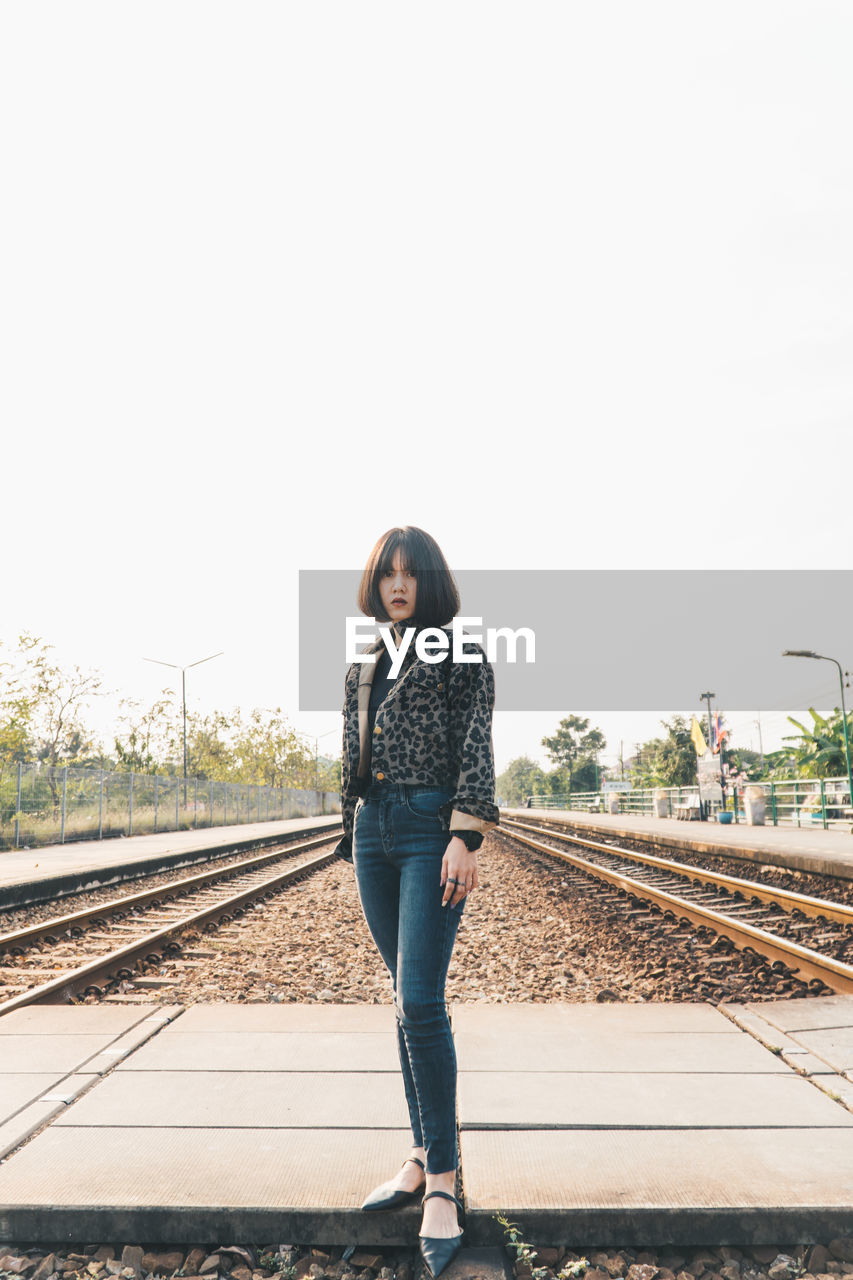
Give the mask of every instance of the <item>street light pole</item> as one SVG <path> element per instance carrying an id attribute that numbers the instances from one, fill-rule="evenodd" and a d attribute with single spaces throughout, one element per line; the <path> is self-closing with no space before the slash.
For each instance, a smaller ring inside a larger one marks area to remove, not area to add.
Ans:
<path id="1" fill-rule="evenodd" d="M 708 728 L 708 748 L 713 750 L 713 734 L 711 704 L 711 699 L 716 696 L 714 692 L 705 692 L 699 694 L 700 700 L 707 700 Z M 700 813 L 704 820 L 706 816 L 705 807 L 700 797 Z M 710 816 L 710 800 L 708 803 L 708 816 Z M 722 772 L 721 774 L 721 783 L 722 781 Z"/>
<path id="2" fill-rule="evenodd" d="M 762 777 L 763 777 L 765 769 L 765 761 L 763 749 L 763 742 L 760 715 L 760 711 L 758 714 L 758 719 L 754 723 L 758 729 L 760 754 L 761 769 Z"/>
<path id="3" fill-rule="evenodd" d="M 319 776 L 319 755 L 318 748 L 319 740 L 333 733 L 338 732 L 337 728 L 333 728 L 319 735 L 305 733 L 297 731 L 298 736 L 302 736 L 308 738 L 309 740 L 313 738 L 315 744 L 314 763 L 314 790 L 318 789 L 317 785 Z"/>
<path id="4" fill-rule="evenodd" d="M 851 762 L 844 692 L 844 674 L 840 663 L 837 659 L 805 650 L 784 650 L 781 656 L 797 656 L 833 662 L 838 667 L 840 684 L 842 717 L 850 803 L 853 807 L 853 772 L 851 772 Z"/>
<path id="5" fill-rule="evenodd" d="M 183 749 L 183 779 L 184 807 L 186 807 L 187 799 L 187 751 L 186 728 L 186 683 L 185 674 L 187 670 L 223 655 L 224 651 L 220 652 L 182 667 L 182 666 L 160 660 L 145 658 L 143 660 L 180 670 L 182 674 L 182 713 L 183 729 L 182 733 Z"/>

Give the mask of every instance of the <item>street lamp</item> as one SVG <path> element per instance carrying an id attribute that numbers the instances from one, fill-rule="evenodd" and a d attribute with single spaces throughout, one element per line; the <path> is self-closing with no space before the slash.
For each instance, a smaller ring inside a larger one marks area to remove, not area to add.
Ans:
<path id="1" fill-rule="evenodd" d="M 320 735 L 316 735 L 297 731 L 298 735 L 309 739 L 313 739 L 315 743 L 315 758 L 314 781 L 315 785 L 314 790 L 318 789 L 317 785 L 319 772 L 318 753 L 318 744 L 320 739 L 338 731 L 337 727 L 327 731 Z"/>
<path id="2" fill-rule="evenodd" d="M 224 651 L 220 652 L 182 667 L 178 664 L 174 664 L 160 660 L 145 658 L 143 660 L 180 670 L 182 674 L 182 701 L 183 723 L 183 773 L 184 807 L 187 802 L 187 756 L 186 733 L 186 687 L 185 674 L 187 670 L 223 655 Z"/>
<path id="3" fill-rule="evenodd" d="M 838 668 L 841 693 L 842 723 L 843 727 L 850 803 L 853 807 L 853 773 L 851 773 L 851 763 L 844 693 L 843 673 L 841 665 L 837 659 L 806 650 L 784 650 L 781 656 L 795 656 L 834 662 Z"/>

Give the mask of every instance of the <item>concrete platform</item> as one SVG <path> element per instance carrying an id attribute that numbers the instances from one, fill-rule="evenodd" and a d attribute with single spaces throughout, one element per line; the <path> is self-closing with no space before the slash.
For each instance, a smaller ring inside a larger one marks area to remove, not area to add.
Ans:
<path id="1" fill-rule="evenodd" d="M 780 826 L 749 827 L 744 824 L 724 825 L 713 822 L 691 823 L 672 818 L 657 819 L 643 815 L 622 814 L 618 815 L 592 814 L 581 810 L 533 809 L 501 809 L 501 815 L 522 821 L 533 819 L 566 822 L 589 833 L 591 840 L 603 835 L 612 838 L 643 838 L 661 851 L 661 856 L 675 857 L 679 848 L 703 853 L 735 855 L 746 863 L 765 864 L 853 879 L 853 835 L 848 827 L 827 829 Z"/>
<path id="2" fill-rule="evenodd" d="M 0 853 L 0 911 L 116 882 L 130 875 L 152 874 L 163 869 L 187 866 L 233 851 L 247 851 L 287 839 L 306 838 L 329 831 L 331 840 L 341 825 L 340 815 L 293 819 L 148 835 L 76 842 Z"/>
<path id="3" fill-rule="evenodd" d="M 177 1008 L 101 1007 L 40 1007 L 19 1009 L 0 1018 L 0 1158 L 16 1148 L 48 1120 L 60 1114 L 69 1103 L 101 1078 L 101 1073 L 112 1068 L 119 1059 L 156 1032 L 175 1014 Z"/>
<path id="4" fill-rule="evenodd" d="M 505 1239 L 495 1214 L 505 1214 L 538 1244 L 766 1244 L 853 1232 L 853 1103 L 845 1107 L 839 1089 L 847 1080 L 829 1061 L 847 1062 L 844 1037 L 853 1025 L 853 996 L 715 1008 L 708 1005 L 452 1004 L 450 1010 L 459 1068 L 458 1107 L 462 1179 L 470 1245 L 499 1245 Z M 0 1077 L 6 1115 L 30 1113 L 44 1128 L 0 1163 L 0 1241 L 93 1237 L 175 1243 L 215 1237 L 316 1239 L 330 1244 L 414 1243 L 421 1216 L 416 1204 L 392 1214 L 363 1214 L 359 1205 L 370 1188 L 394 1174 L 411 1141 L 397 1054 L 392 1005 L 195 1005 L 187 1010 L 112 1006 L 22 1010 L 0 1020 L 0 1051 L 28 1042 Z M 774 1037 L 811 1060 L 824 1052 L 822 1074 L 804 1075 L 773 1044 Z M 823 1035 L 836 1037 L 807 1049 L 798 1039 Z M 763 1040 L 735 1020 L 763 1028 Z"/>
<path id="5" fill-rule="evenodd" d="M 800 999 L 789 1001 L 774 1001 L 727 1007 L 737 1024 L 752 1032 L 766 1044 L 778 1048 L 781 1058 L 803 1073 L 814 1077 L 819 1087 L 834 1093 L 853 1109 L 853 996 L 837 995 L 820 1000 Z"/>

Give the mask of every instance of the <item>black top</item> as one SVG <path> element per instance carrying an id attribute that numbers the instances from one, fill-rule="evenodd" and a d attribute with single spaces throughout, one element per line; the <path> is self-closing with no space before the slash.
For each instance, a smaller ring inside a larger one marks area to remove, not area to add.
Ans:
<path id="1" fill-rule="evenodd" d="M 377 660 L 375 673 L 372 683 L 368 711 L 368 718 L 369 734 L 373 735 L 376 714 L 379 707 L 396 681 L 396 677 L 390 677 L 391 656 L 387 647 L 383 647 L 381 654 Z"/>

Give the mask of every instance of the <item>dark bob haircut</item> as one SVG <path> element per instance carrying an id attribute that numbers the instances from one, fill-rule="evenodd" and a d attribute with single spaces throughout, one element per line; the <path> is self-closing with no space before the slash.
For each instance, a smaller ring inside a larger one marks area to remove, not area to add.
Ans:
<path id="1" fill-rule="evenodd" d="M 415 571 L 417 586 L 414 616 L 405 622 L 418 628 L 442 627 L 450 623 L 460 609 L 460 596 L 456 582 L 436 541 L 422 529 L 412 526 L 392 528 L 380 537 L 370 554 L 359 585 L 357 603 L 361 612 L 382 622 L 390 621 L 381 599 L 379 585 L 382 575 L 392 569 L 396 550 L 400 548 L 402 568 Z"/>

